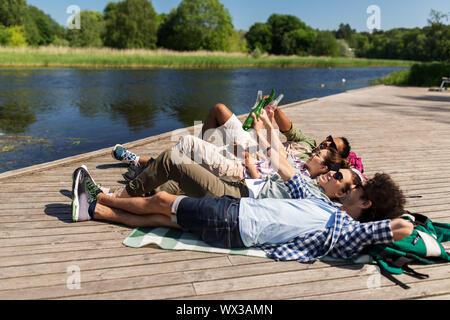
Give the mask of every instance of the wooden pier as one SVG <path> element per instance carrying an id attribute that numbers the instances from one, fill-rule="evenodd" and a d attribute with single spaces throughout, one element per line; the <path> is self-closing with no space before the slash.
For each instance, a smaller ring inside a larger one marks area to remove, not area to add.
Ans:
<path id="1" fill-rule="evenodd" d="M 412 288 L 405 290 L 378 274 L 373 266 L 317 262 L 311 265 L 294 262 L 276 262 L 269 259 L 185 251 L 167 251 L 154 247 L 135 249 L 123 246 L 122 242 L 132 229 L 127 227 L 100 222 L 71 223 L 71 176 L 74 168 L 86 164 L 96 181 L 106 187 L 123 186 L 121 173 L 126 169 L 110 157 L 111 145 L 102 150 L 32 167 L 0 174 L 0 299 L 277 299 L 450 299 L 450 264 L 418 266 L 419 271 L 430 275 L 428 279 L 421 280 L 405 275 L 396 277 Z M 285 112 L 300 129 L 320 141 L 328 135 L 349 137 L 354 152 L 363 159 L 366 175 L 370 177 L 376 172 L 388 172 L 400 185 L 407 196 L 421 196 L 407 199 L 407 210 L 424 214 L 439 222 L 450 223 L 450 92 L 431 92 L 424 88 L 406 88 L 377 86 L 283 106 Z M 138 154 L 155 156 L 175 143 L 172 133 L 168 133 L 125 144 Z M 81 277 L 79 290 L 66 285 L 72 270 L 79 270 Z"/>

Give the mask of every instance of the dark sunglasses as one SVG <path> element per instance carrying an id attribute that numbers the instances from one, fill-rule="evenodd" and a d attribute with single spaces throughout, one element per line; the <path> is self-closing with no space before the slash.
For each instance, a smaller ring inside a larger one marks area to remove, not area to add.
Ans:
<path id="1" fill-rule="evenodd" d="M 337 151 L 338 150 L 336 145 L 332 136 L 331 135 L 327 137 L 326 138 L 321 144 L 320 143 L 319 149 L 333 148 L 334 149 Z M 330 142 L 330 145 L 328 146 L 327 147 L 327 142 Z"/>
<path id="2" fill-rule="evenodd" d="M 339 165 L 335 165 L 332 169 L 329 170 L 332 171 L 337 171 L 333 174 L 333 178 L 336 180 L 341 181 L 343 179 L 343 175 L 340 171 L 340 167 Z"/>
<path id="3" fill-rule="evenodd" d="M 330 146 L 328 147 L 334 148 L 337 152 L 337 147 L 332 136 L 331 135 L 327 137 L 326 140 L 328 142 L 330 142 Z"/>

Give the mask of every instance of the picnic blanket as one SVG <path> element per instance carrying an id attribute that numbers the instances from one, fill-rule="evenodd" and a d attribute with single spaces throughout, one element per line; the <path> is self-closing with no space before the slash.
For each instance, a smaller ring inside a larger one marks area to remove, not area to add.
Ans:
<path id="1" fill-rule="evenodd" d="M 236 255 L 240 255 L 265 258 L 269 259 L 263 250 L 255 247 L 239 249 L 227 249 L 214 247 L 209 245 L 190 232 L 184 232 L 180 230 L 167 228 L 136 228 L 131 232 L 123 242 L 123 245 L 134 248 L 140 248 L 149 245 L 156 245 L 162 249 L 169 250 L 185 250 Z M 360 255 L 350 260 L 346 260 L 348 262 L 356 263 L 360 264 L 373 263 L 372 258 L 368 255 Z M 321 261 L 330 262 L 337 262 L 346 261 L 325 256 Z"/>

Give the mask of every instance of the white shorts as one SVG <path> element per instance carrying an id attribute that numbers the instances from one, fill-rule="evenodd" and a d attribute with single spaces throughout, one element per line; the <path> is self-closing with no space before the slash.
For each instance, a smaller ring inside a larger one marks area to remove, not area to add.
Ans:
<path id="1" fill-rule="evenodd" d="M 242 179 L 244 175 L 245 168 L 243 164 L 243 159 L 238 159 L 231 153 L 227 152 L 224 147 L 220 147 L 194 136 L 189 135 L 181 138 L 179 142 L 171 150 L 177 150 L 188 156 L 190 158 L 196 163 L 201 165 L 205 168 L 219 177 L 226 176 L 231 176 L 238 177 Z"/>
<path id="2" fill-rule="evenodd" d="M 208 131 L 204 133 L 203 139 L 212 143 L 218 146 L 233 146 L 235 142 L 245 148 L 252 146 L 257 146 L 256 134 L 253 130 L 249 132 L 242 129 L 242 122 L 233 114 L 227 122 L 221 126 L 215 129 L 206 130 Z"/>

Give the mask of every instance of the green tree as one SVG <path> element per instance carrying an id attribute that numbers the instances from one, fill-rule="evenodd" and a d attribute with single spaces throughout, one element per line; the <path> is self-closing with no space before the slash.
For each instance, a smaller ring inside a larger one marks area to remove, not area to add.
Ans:
<path id="1" fill-rule="evenodd" d="M 307 25 L 297 17 L 292 15 L 273 14 L 268 18 L 267 24 L 271 27 L 272 35 L 272 44 L 271 53 L 276 54 L 286 54 L 283 50 L 283 39 L 285 34 L 298 29 L 307 29 Z"/>
<path id="2" fill-rule="evenodd" d="M 11 33 L 11 37 L 9 40 L 9 45 L 15 47 L 27 46 L 25 31 L 23 26 L 14 26 L 9 28 Z"/>
<path id="3" fill-rule="evenodd" d="M 449 15 L 440 12 L 435 10 L 431 10 L 430 15 L 430 19 L 428 19 L 429 26 L 424 28 L 424 32 L 426 37 L 425 44 L 428 50 L 429 60 L 446 61 L 450 61 L 450 25 L 446 25 L 444 22 L 449 20 Z"/>
<path id="4" fill-rule="evenodd" d="M 369 49 L 369 39 L 367 35 L 363 33 L 356 33 L 351 36 L 349 43 L 350 48 L 352 48 L 354 53 L 356 57 L 365 57 L 367 56 L 367 52 Z"/>
<path id="5" fill-rule="evenodd" d="M 287 54 L 289 55 L 294 54 L 304 56 L 310 54 L 312 50 L 312 47 L 317 38 L 317 34 L 315 31 L 306 29 L 297 29 L 291 31 L 284 34 L 281 46 L 283 54 Z"/>
<path id="6" fill-rule="evenodd" d="M 103 14 L 99 12 L 93 11 L 84 10 L 80 12 L 80 25 L 81 29 L 77 30 L 78 29 L 69 30 L 67 37 L 71 47 L 99 47 L 103 46 L 103 42 L 102 38 L 105 28 L 105 23 Z"/>
<path id="7" fill-rule="evenodd" d="M 25 28 L 27 35 L 27 40 L 29 44 L 34 45 L 49 45 L 54 41 L 56 36 L 60 37 L 64 37 L 65 31 L 63 27 L 61 26 L 48 15 L 41 10 L 35 7 L 29 4 L 27 14 L 25 18 Z"/>
<path id="8" fill-rule="evenodd" d="M 1 25 L 0 26 L 0 45 L 7 46 L 11 46 L 15 47 L 22 46 L 27 46 L 25 31 L 23 26 L 17 26 L 5 27 Z"/>
<path id="9" fill-rule="evenodd" d="M 352 35 L 356 33 L 356 30 L 351 28 L 352 27 L 348 24 L 343 24 L 342 22 L 339 26 L 338 30 L 335 33 L 336 40 L 337 39 L 343 39 L 349 41 L 351 40 Z"/>
<path id="10" fill-rule="evenodd" d="M 271 28 L 268 24 L 264 23 L 256 23 L 251 26 L 249 30 L 246 34 L 245 37 L 247 41 L 250 52 L 258 48 L 263 52 L 270 52 L 272 47 L 272 33 Z"/>
<path id="11" fill-rule="evenodd" d="M 328 56 L 335 57 L 339 56 L 340 52 L 339 45 L 336 39 L 331 31 L 320 31 L 314 44 L 312 51 L 314 55 L 323 56 Z"/>
<path id="12" fill-rule="evenodd" d="M 233 30 L 233 32 L 230 38 L 230 51 L 233 52 L 241 52 L 245 53 L 248 52 L 247 41 L 245 37 L 246 32 L 243 30 Z"/>
<path id="13" fill-rule="evenodd" d="M 233 28 L 231 16 L 226 8 L 217 0 L 183 0 L 177 8 L 172 10 L 160 27 L 158 33 L 158 45 L 169 49 L 178 50 L 197 50 L 226 51 L 230 51 L 230 38 L 233 34 Z"/>
<path id="14" fill-rule="evenodd" d="M 156 48 L 158 21 L 157 15 L 151 3 L 147 0 L 126 0 L 116 3 L 112 2 L 107 5 L 104 11 L 105 17 L 105 33 L 104 42 L 107 46 L 121 49 L 132 48 L 141 48 L 152 49 Z"/>
<path id="15" fill-rule="evenodd" d="M 8 45 L 9 42 L 11 37 L 11 33 L 10 30 L 2 25 L 0 25 L 0 44 L 1 46 L 5 46 Z"/>
<path id="16" fill-rule="evenodd" d="M 26 0 L 0 0 L 0 24 L 1 24 L 7 27 L 16 25 L 19 26 L 24 25 L 25 19 L 27 12 L 27 7 Z"/>

